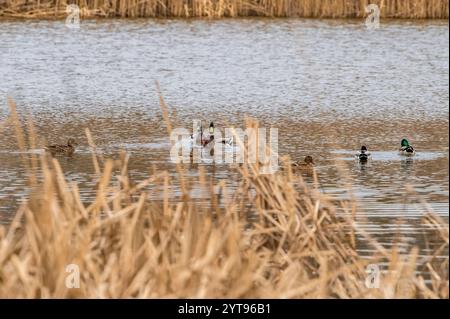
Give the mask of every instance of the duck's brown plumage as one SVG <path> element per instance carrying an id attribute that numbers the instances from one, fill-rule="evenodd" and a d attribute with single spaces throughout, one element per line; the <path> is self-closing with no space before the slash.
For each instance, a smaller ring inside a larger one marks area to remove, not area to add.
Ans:
<path id="1" fill-rule="evenodd" d="M 57 144 L 46 146 L 45 150 L 49 152 L 53 155 L 61 154 L 66 155 L 72 155 L 75 151 L 75 145 L 77 145 L 77 144 L 73 138 L 70 138 L 67 143 L 67 145 L 63 145 Z"/>
<path id="2" fill-rule="evenodd" d="M 309 170 L 313 169 L 314 165 L 314 162 L 312 157 L 310 156 L 306 156 L 303 162 L 297 161 L 292 164 L 292 169 L 295 170 Z"/>

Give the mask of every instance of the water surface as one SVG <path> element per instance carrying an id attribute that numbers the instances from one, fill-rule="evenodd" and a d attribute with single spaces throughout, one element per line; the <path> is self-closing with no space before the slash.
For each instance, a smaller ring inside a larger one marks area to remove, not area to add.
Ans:
<path id="1" fill-rule="evenodd" d="M 146 178 L 155 167 L 168 170 L 174 175 L 174 166 L 169 159 L 169 145 L 158 102 L 155 80 L 159 81 L 163 93 L 172 113 L 176 113 L 176 126 L 190 128 L 194 119 L 213 120 L 219 129 L 232 125 L 243 127 L 245 117 L 257 118 L 263 127 L 279 128 L 279 153 L 298 160 L 309 154 L 314 157 L 323 191 L 339 198 L 358 198 L 362 226 L 386 245 L 392 244 L 394 236 L 401 231 L 408 245 L 423 243 L 421 219 L 425 202 L 439 215 L 448 220 L 449 29 L 447 21 L 383 21 L 379 30 L 368 31 L 360 20 L 242 19 L 212 21 L 202 20 L 119 20 L 83 21 L 80 30 L 66 29 L 62 21 L 0 21 L 0 120 L 8 116 L 7 95 L 17 102 L 19 113 L 34 118 L 40 143 L 62 143 L 74 136 L 81 144 L 74 157 L 60 159 L 68 180 L 79 182 L 85 201 L 93 194 L 93 167 L 83 128 L 90 128 L 101 152 L 106 156 L 113 156 L 123 149 L 131 153 L 130 174 L 136 181 Z M 7 125 L 0 136 L 0 223 L 8 223 L 27 192 L 26 178 L 12 129 Z M 206 171 L 217 180 L 225 180 L 232 189 L 236 176 L 227 165 L 212 166 L 205 162 Z M 418 154 L 413 160 L 406 160 L 395 153 L 404 136 L 416 147 Z M 354 162 L 354 154 L 364 143 L 372 153 L 372 161 L 365 166 Z M 345 176 L 336 169 L 336 159 L 344 163 Z M 406 191 L 406 185 L 413 186 L 414 194 Z"/>

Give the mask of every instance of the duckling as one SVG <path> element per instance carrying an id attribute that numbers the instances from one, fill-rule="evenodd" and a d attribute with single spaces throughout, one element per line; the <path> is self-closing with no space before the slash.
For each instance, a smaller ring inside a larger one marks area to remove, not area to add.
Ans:
<path id="1" fill-rule="evenodd" d="M 78 145 L 74 139 L 73 138 L 69 138 L 67 144 L 68 145 L 60 145 L 56 144 L 54 145 L 50 145 L 45 147 L 46 151 L 50 152 L 53 156 L 59 154 L 68 155 L 72 155 L 75 151 L 75 146 Z"/>
<path id="2" fill-rule="evenodd" d="M 366 162 L 368 161 L 370 157 L 370 153 L 368 151 L 367 147 L 363 145 L 362 147 L 361 145 L 361 149 L 356 155 L 357 159 L 361 162 Z"/>
<path id="3" fill-rule="evenodd" d="M 410 145 L 408 140 L 406 139 L 402 139 L 401 142 L 401 148 L 399 149 L 399 153 L 400 155 L 409 156 L 414 156 L 415 154 L 415 149 Z"/>
<path id="4" fill-rule="evenodd" d="M 308 156 L 305 157 L 303 162 L 297 161 L 292 164 L 293 171 L 294 170 L 312 170 L 315 164 L 312 157 L 308 155 Z"/>

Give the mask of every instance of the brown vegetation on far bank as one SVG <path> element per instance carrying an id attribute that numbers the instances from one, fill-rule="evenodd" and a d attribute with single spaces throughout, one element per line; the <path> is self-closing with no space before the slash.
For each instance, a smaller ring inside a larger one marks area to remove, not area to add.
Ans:
<path id="1" fill-rule="evenodd" d="M 53 0 L 0 0 L 0 16 L 23 18 L 43 18 L 56 17 L 61 18 L 67 16 L 66 8 L 68 4 L 77 4 L 80 9 L 81 18 L 108 17 L 134 18 L 139 17 L 166 18 L 171 17 L 175 18 L 206 17 L 212 18 L 258 16 L 271 17 L 337 18 L 362 18 L 367 16 L 365 9 L 370 2 L 381 6 L 381 18 L 430 19 L 448 19 L 448 0 L 315 0 L 147 0 L 143 1 L 133 0 L 63 0 L 59 1 Z"/>

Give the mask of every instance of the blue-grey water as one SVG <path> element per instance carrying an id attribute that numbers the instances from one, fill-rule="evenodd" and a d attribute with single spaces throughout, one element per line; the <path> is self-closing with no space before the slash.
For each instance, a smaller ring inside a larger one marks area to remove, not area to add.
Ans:
<path id="1" fill-rule="evenodd" d="M 430 209 L 448 221 L 449 187 L 448 169 L 449 63 L 449 21 L 383 21 L 378 30 L 368 30 L 361 20 L 256 19 L 210 20 L 138 20 L 83 20 L 79 30 L 66 28 L 63 21 L 0 21 L 0 121 L 4 122 L 9 115 L 7 97 L 13 98 L 22 117 L 32 116 L 40 146 L 34 152 L 47 143 L 64 143 L 71 136 L 81 143 L 74 157 L 60 159 L 68 179 L 78 182 L 85 201 L 93 194 L 93 168 L 84 129 L 90 127 L 100 152 L 107 156 L 113 156 L 123 149 L 131 153 L 130 176 L 140 181 L 156 169 L 167 169 L 175 176 L 174 164 L 169 161 L 169 144 L 159 105 L 155 82 L 159 82 L 176 127 L 191 128 L 193 119 L 215 122 L 218 128 L 232 126 L 243 127 L 246 116 L 258 119 L 261 126 L 279 128 L 279 154 L 300 160 L 306 155 L 313 155 L 323 191 L 339 198 L 356 197 L 363 226 L 387 246 L 400 230 L 410 245 L 423 242 L 421 218 Z M 27 197 L 26 177 L 12 127 L 5 123 L 0 129 L 0 223 L 9 223 L 19 203 Z M 235 176 L 226 164 L 215 167 L 204 161 L 207 172 L 217 180 L 225 180 L 232 189 Z M 400 139 L 407 137 L 418 152 L 412 160 L 397 155 Z M 367 165 L 359 165 L 353 157 L 362 144 L 367 145 L 373 157 Z M 344 165 L 344 172 L 338 171 L 336 161 Z"/>

